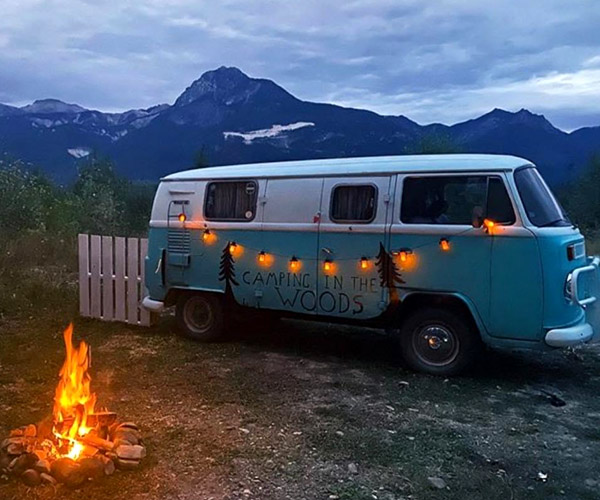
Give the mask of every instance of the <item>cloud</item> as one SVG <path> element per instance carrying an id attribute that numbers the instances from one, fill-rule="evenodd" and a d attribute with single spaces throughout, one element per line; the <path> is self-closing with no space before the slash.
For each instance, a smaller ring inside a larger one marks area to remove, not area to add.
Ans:
<path id="1" fill-rule="evenodd" d="M 456 122 L 497 107 L 526 108 L 543 113 L 566 128 L 600 123 L 600 102 L 597 70 L 600 66 L 600 11 L 595 0 L 577 0 L 566 7 L 563 0 L 532 0 L 528 2 L 452 0 L 425 2 L 418 0 L 308 0 L 293 3 L 270 0 L 222 0 L 218 2 L 190 2 L 186 0 L 86 0 L 4 0 L 0 20 L 0 102 L 25 103 L 48 95 L 98 109 L 115 110 L 170 102 L 202 72 L 223 65 L 234 65 L 251 75 L 273 79 L 300 98 L 369 108 L 388 114 L 405 114 L 421 122 Z"/>

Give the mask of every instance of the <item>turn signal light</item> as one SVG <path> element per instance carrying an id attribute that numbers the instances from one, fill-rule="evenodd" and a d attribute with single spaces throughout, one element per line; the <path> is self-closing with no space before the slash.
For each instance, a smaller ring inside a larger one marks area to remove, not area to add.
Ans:
<path id="1" fill-rule="evenodd" d="M 178 216 L 178 220 L 181 222 L 185 222 L 187 218 L 185 214 L 184 213 L 180 213 Z"/>

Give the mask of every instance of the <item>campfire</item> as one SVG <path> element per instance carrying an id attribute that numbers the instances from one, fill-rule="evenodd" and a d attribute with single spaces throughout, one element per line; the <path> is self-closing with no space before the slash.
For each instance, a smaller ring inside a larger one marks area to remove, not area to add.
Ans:
<path id="1" fill-rule="evenodd" d="M 62 483 L 76 488 L 91 480 L 96 480 L 114 473 L 116 469 L 128 470 L 137 468 L 146 453 L 139 428 L 131 422 L 118 423 L 116 413 L 96 410 L 96 394 L 91 391 L 91 349 L 83 340 L 76 348 L 73 344 L 73 326 L 69 325 L 64 334 L 66 357 L 59 374 L 60 378 L 56 390 L 52 415 L 37 424 L 31 424 L 11 431 L 9 436 L 0 445 L 0 474 L 19 478 L 29 486 L 37 486 L 44 483 L 51 484 Z"/>

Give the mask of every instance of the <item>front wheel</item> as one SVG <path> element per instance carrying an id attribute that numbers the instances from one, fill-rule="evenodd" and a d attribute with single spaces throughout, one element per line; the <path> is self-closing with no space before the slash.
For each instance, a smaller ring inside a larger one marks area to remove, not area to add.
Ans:
<path id="1" fill-rule="evenodd" d="M 481 341 L 478 334 L 471 325 L 463 316 L 448 309 L 438 308 L 424 308 L 415 312 L 405 321 L 400 330 L 400 342 L 403 356 L 407 364 L 414 370 L 435 375 L 444 376 L 457 375 L 468 367 L 476 358 L 481 346 Z"/>
<path id="2" fill-rule="evenodd" d="M 176 318 L 179 331 L 187 337 L 203 342 L 209 342 L 221 339 L 224 335 L 224 318 L 222 305 L 222 301 L 217 297 L 207 294 L 185 294 L 180 297 L 176 306 Z"/>

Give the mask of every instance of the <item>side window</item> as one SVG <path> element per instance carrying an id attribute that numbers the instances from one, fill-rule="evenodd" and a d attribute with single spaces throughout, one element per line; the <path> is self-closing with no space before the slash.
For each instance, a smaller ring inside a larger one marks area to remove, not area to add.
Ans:
<path id="1" fill-rule="evenodd" d="M 205 218 L 209 220 L 224 221 L 244 221 L 248 222 L 254 219 L 256 210 L 257 196 L 258 187 L 256 181 L 225 181 L 221 182 L 213 182 L 209 183 L 206 189 L 206 193 L 204 210 Z"/>
<path id="2" fill-rule="evenodd" d="M 509 225 L 515 223 L 516 219 L 512 204 L 504 183 L 500 177 L 491 177 L 489 180 L 486 216 L 487 217 L 497 223 Z"/>
<path id="3" fill-rule="evenodd" d="M 368 223 L 375 219 L 377 191 L 374 185 L 341 185 L 334 187 L 331 198 L 330 217 L 333 222 L 342 223 Z"/>
<path id="4" fill-rule="evenodd" d="M 472 225 L 474 217 L 483 215 L 486 204 L 487 176 L 464 176 L 449 176 L 409 177 L 404 180 L 401 207 L 401 222 L 409 224 L 437 224 Z"/>

